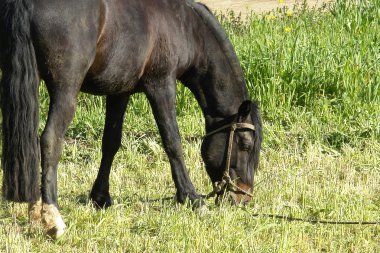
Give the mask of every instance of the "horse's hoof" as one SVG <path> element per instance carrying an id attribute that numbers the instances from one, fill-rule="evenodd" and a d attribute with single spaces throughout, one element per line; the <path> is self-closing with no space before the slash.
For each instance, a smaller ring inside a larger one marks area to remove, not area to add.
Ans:
<path id="1" fill-rule="evenodd" d="M 175 198 L 176 201 L 182 204 L 188 203 L 191 206 L 200 206 L 205 203 L 204 202 L 199 194 L 195 193 L 193 193 L 181 192 L 177 191 Z"/>
<path id="2" fill-rule="evenodd" d="M 92 200 L 92 202 L 93 206 L 97 209 L 106 209 L 110 207 L 113 203 L 112 199 L 111 198 L 107 200 Z"/>
<path id="3" fill-rule="evenodd" d="M 199 198 L 191 199 L 189 202 L 193 210 L 196 210 L 201 209 L 201 208 L 206 206 L 206 204 L 202 198 L 201 197 L 197 197 Z"/>
<path id="4" fill-rule="evenodd" d="M 61 224 L 56 224 L 56 226 L 45 231 L 48 236 L 55 240 L 61 237 L 64 233 L 66 227 L 61 218 L 61 222 L 57 222 Z"/>
<path id="5" fill-rule="evenodd" d="M 44 227 L 44 230 L 47 235 L 53 239 L 57 239 L 63 235 L 65 230 L 66 226 L 57 208 L 53 205 L 43 204 L 42 213 L 42 223 Z"/>
<path id="6" fill-rule="evenodd" d="M 91 192 L 89 197 L 91 202 L 96 209 L 105 209 L 109 207 L 113 204 L 113 201 L 111 197 L 108 193 L 106 194 L 96 194 L 92 192 Z"/>
<path id="7" fill-rule="evenodd" d="M 91 201 L 93 205 L 96 209 L 106 209 L 112 205 L 113 203 L 112 198 L 110 197 L 109 197 L 102 199 L 98 199 L 90 198 Z"/>

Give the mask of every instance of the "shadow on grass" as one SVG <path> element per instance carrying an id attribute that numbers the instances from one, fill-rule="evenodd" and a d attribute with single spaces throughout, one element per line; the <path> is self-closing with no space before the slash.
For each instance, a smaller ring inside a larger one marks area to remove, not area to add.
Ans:
<path id="1" fill-rule="evenodd" d="M 128 197 L 123 197 L 122 200 L 123 203 L 130 203 L 136 201 L 137 198 L 139 202 L 144 203 L 159 203 L 157 202 L 166 203 L 171 202 L 175 204 L 176 203 L 178 203 L 175 196 L 171 196 L 155 198 L 145 198 L 140 196 L 130 197 L 126 196 Z M 85 194 L 81 194 L 76 197 L 76 202 L 80 204 L 85 206 L 89 204 L 90 202 L 89 196 Z"/>

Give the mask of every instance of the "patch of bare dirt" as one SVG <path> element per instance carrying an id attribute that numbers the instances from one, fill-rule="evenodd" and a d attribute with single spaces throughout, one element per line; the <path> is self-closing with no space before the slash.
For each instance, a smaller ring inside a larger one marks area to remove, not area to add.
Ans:
<path id="1" fill-rule="evenodd" d="M 241 13 L 243 17 L 244 17 L 252 11 L 258 13 L 263 13 L 268 12 L 274 9 L 279 8 L 288 7 L 286 8 L 292 9 L 294 5 L 298 4 L 302 4 L 305 0 L 200 0 L 197 2 L 201 2 L 207 5 L 211 10 L 216 11 L 220 11 L 225 12 L 229 10 L 233 10 L 237 14 Z M 308 7 L 320 7 L 324 4 L 333 1 L 331 0 L 306 0 Z"/>

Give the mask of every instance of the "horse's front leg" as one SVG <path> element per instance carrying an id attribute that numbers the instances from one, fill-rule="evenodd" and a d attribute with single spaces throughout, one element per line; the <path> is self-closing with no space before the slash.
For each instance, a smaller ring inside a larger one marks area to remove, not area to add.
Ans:
<path id="1" fill-rule="evenodd" d="M 41 154 L 42 176 L 41 186 L 42 200 L 42 208 L 41 213 L 42 223 L 47 234 L 53 238 L 58 238 L 64 233 L 65 225 L 58 209 L 57 192 L 57 166 L 62 150 L 62 146 L 66 130 L 73 117 L 76 106 L 77 91 L 72 91 L 68 89 L 57 91 L 50 94 L 51 100 L 47 122 L 41 137 Z"/>
<path id="2" fill-rule="evenodd" d="M 106 113 L 105 124 L 102 141 L 102 156 L 100 168 L 90 194 L 90 198 L 96 208 L 106 208 L 112 205 L 112 200 L 109 193 L 109 176 L 112 163 L 115 155 L 121 145 L 122 129 L 124 116 L 130 95 L 123 95 L 107 96 L 106 103 Z"/>
<path id="3" fill-rule="evenodd" d="M 174 78 L 170 78 L 160 81 L 154 81 L 154 83 L 147 83 L 145 86 L 145 92 L 150 102 L 159 131 L 162 139 L 163 145 L 170 162 L 172 175 L 177 191 L 176 195 L 177 199 L 180 203 L 184 203 L 188 197 L 193 204 L 199 204 L 200 195 L 196 191 L 189 177 L 184 161 L 180 135 L 176 118 L 176 82 Z"/>

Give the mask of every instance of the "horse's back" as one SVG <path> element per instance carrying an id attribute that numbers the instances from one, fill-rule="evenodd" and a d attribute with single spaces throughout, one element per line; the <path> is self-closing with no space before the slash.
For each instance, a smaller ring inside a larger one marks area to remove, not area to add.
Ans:
<path id="1" fill-rule="evenodd" d="M 94 62 L 89 71 L 82 89 L 92 93 L 111 93 L 132 92 L 141 89 L 140 84 L 150 82 L 170 75 L 175 76 L 190 65 L 194 57 L 194 41 L 193 30 L 189 29 L 194 21 L 194 14 L 188 7 L 185 1 L 171 0 L 122 0 L 118 1 L 104 0 L 103 10 L 106 14 L 101 23 L 101 33 L 99 37 L 97 52 Z"/>
<path id="2" fill-rule="evenodd" d="M 194 14 L 186 4 L 186 1 L 170 0 L 110 0 L 56 1 L 40 0 L 35 2 L 35 8 L 33 20 L 33 34 L 37 58 L 43 79 L 53 79 L 65 72 L 75 73 L 83 79 L 80 90 L 91 93 L 103 95 L 136 91 L 141 80 L 158 78 L 169 75 L 178 75 L 191 65 L 195 51 L 194 32 Z"/>

